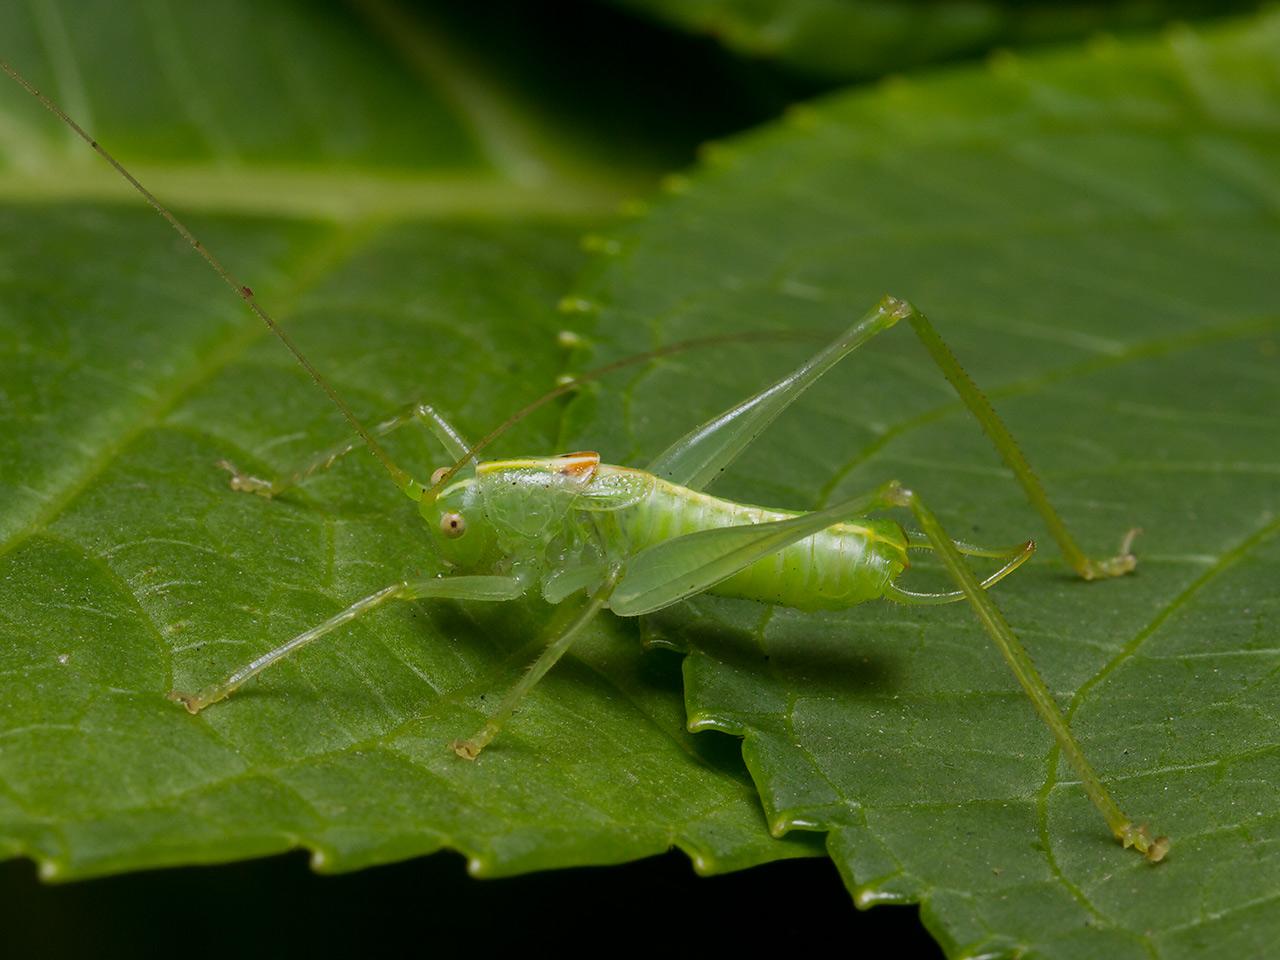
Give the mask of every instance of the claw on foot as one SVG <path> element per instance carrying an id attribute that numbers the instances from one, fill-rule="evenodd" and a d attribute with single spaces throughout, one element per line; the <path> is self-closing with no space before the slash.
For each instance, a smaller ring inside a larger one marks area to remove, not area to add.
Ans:
<path id="1" fill-rule="evenodd" d="M 206 705 L 203 701 L 199 694 L 188 694 L 177 691 L 171 691 L 165 695 L 168 700 L 179 703 L 191 714 L 196 714 Z"/>
<path id="2" fill-rule="evenodd" d="M 1118 577 L 1130 573 L 1136 568 L 1137 560 L 1131 551 L 1132 545 L 1137 536 L 1142 532 L 1140 528 L 1132 528 L 1127 532 L 1122 541 L 1119 553 L 1110 559 L 1098 561 L 1088 560 L 1079 575 L 1088 580 Z"/>
<path id="3" fill-rule="evenodd" d="M 231 477 L 229 484 L 232 490 L 254 493 L 270 499 L 274 494 L 272 482 L 243 473 L 230 461 L 224 459 L 217 461 L 216 466 L 230 473 Z"/>
<path id="4" fill-rule="evenodd" d="M 225 685 L 219 686 L 207 687 L 195 693 L 184 693 L 180 691 L 171 691 L 165 696 L 171 701 L 179 703 L 190 713 L 194 715 L 211 705 L 227 698 L 235 688 L 233 687 L 229 689 Z"/>
<path id="5" fill-rule="evenodd" d="M 1167 836 L 1152 838 L 1145 824 L 1136 826 L 1132 824 L 1127 824 L 1116 834 L 1125 849 L 1132 847 L 1144 854 L 1147 860 L 1152 863 L 1157 863 L 1163 860 L 1170 848 L 1170 842 Z"/>
<path id="6" fill-rule="evenodd" d="M 456 755 L 467 760 L 475 760 L 488 744 L 494 739 L 501 727 L 501 722 L 496 723 L 492 717 L 484 726 L 470 737 L 452 741 L 449 745 Z"/>

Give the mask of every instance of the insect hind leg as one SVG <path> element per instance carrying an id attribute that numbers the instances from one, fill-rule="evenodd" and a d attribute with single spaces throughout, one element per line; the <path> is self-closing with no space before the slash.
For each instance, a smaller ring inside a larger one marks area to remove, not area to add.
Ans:
<path id="1" fill-rule="evenodd" d="M 905 301 L 900 301 L 903 315 L 930 356 L 978 423 L 1018 482 L 1032 506 L 1041 516 L 1066 560 L 1082 579 L 1091 580 L 1122 576 L 1134 570 L 1137 562 L 1130 549 L 1139 529 L 1130 529 L 1123 538 L 1119 552 L 1114 557 L 1098 560 L 1086 555 L 1049 499 L 1043 485 L 1012 435 L 987 398 L 961 365 L 949 347 L 923 313 Z"/>
<path id="2" fill-rule="evenodd" d="M 1120 809 L 1086 758 L 1058 706 L 1026 651 L 988 593 L 982 587 L 934 515 L 913 491 L 894 484 L 890 497 L 895 505 L 910 509 L 985 630 L 1000 651 L 1039 715 L 1052 732 L 1060 748 L 1080 777 L 1086 793 L 1107 822 L 1116 838 L 1126 847 L 1134 847 L 1154 863 L 1164 858 L 1169 846 L 1168 837 L 1152 838 L 1145 825 L 1135 825 Z"/>
<path id="3" fill-rule="evenodd" d="M 839 337 L 785 377 L 688 432 L 652 461 L 647 469 L 672 482 L 701 491 L 732 463 L 778 415 L 832 368 L 867 342 L 905 320 L 994 446 L 1058 544 L 1064 557 L 1081 578 L 1091 580 L 1124 575 L 1136 568 L 1136 560 L 1130 550 L 1136 529 L 1125 535 L 1118 555 L 1100 561 L 1086 555 L 1049 499 L 1045 489 L 1006 426 L 923 313 L 905 299 L 887 296 Z"/>

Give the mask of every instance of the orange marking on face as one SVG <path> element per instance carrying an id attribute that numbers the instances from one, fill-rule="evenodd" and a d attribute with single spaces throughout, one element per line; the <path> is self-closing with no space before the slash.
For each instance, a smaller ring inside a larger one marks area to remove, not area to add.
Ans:
<path id="1" fill-rule="evenodd" d="M 576 477 L 586 477 L 593 473 L 600 462 L 600 454 L 592 451 L 582 451 L 559 455 L 556 459 L 557 470 L 564 474 Z"/>

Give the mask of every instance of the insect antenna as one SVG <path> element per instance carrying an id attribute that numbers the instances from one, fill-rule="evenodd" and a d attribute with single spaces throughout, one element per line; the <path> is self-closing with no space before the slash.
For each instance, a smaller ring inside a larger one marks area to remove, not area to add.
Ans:
<path id="1" fill-rule="evenodd" d="M 369 449 L 388 471 L 396 485 L 414 499 L 419 499 L 422 491 L 420 485 L 392 461 L 386 451 L 375 439 L 342 398 L 298 349 L 291 339 L 258 301 L 251 287 L 242 283 L 165 205 L 107 150 L 49 97 L 36 87 L 6 61 L 0 59 L 0 69 L 32 95 L 120 174 L 173 229 L 206 261 L 215 272 L 284 345 L 318 386 L 327 394 Z"/>
<path id="2" fill-rule="evenodd" d="M 583 384 L 598 380 L 620 369 L 697 348 L 734 343 L 798 340 L 821 340 L 823 335 L 801 331 L 776 330 L 772 331 L 753 331 L 685 339 L 648 351 L 627 356 L 603 365 L 566 378 L 555 387 L 512 414 L 473 445 L 469 446 L 464 454 L 449 467 L 437 472 L 431 487 L 424 495 L 427 499 L 434 499 L 439 493 L 466 464 L 475 461 L 479 453 L 524 419 L 550 402 L 575 390 Z"/>

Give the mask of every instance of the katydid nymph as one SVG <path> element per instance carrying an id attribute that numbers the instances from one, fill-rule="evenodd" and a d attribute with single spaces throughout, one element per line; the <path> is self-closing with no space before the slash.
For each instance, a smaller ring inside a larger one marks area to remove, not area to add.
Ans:
<path id="1" fill-rule="evenodd" d="M 1114 558 L 1091 560 L 1077 544 L 1008 430 L 922 312 L 903 299 L 887 296 L 813 357 L 776 382 L 683 435 L 644 468 L 609 465 L 595 451 L 483 461 L 476 455 L 500 430 L 472 446 L 434 407 L 421 403 L 371 428 L 364 425 L 325 378 L 308 362 L 246 287 L 158 200 L 56 105 L 4 63 L 3 68 L 112 165 L 203 258 L 277 337 L 337 406 L 359 438 L 331 449 L 279 481 L 253 477 L 224 462 L 233 490 L 271 497 L 299 484 L 362 446 L 377 458 L 401 492 L 417 503 L 440 564 L 433 574 L 391 583 L 198 692 L 169 692 L 193 715 L 224 699 L 264 669 L 391 600 L 507 601 L 535 591 L 550 602 L 568 604 L 544 650 L 479 729 L 449 745 L 459 758 L 474 761 L 499 734 L 525 696 L 567 651 L 589 622 L 606 609 L 623 618 L 653 613 L 702 592 L 807 610 L 842 609 L 879 598 L 907 605 L 966 601 L 1001 653 L 1117 839 L 1159 862 L 1170 844 L 1124 816 L 1091 766 L 1030 658 L 988 593 L 988 588 L 1021 565 L 1035 548 L 1031 541 L 1009 549 L 986 549 L 952 540 L 917 493 L 896 481 L 813 513 L 753 506 L 711 496 L 704 491 L 806 389 L 869 339 L 905 321 L 986 434 L 1051 532 L 1068 564 L 1085 580 L 1122 576 L 1135 568 L 1130 532 Z M 409 424 L 425 426 L 443 446 L 450 463 L 422 481 L 394 462 L 378 438 Z M 911 550 L 936 551 L 955 589 L 938 593 L 918 593 L 899 584 Z M 999 560 L 1000 568 L 980 582 L 964 559 L 965 554 Z M 885 512 L 906 511 L 920 530 L 908 532 Z"/>

